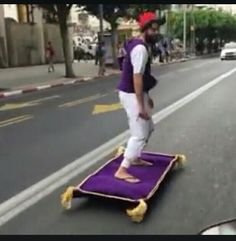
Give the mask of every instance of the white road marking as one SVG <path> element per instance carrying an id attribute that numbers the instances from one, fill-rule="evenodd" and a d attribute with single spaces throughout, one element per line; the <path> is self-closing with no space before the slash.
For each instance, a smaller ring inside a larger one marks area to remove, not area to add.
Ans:
<path id="1" fill-rule="evenodd" d="M 19 102 L 7 103 L 0 107 L 0 111 L 7 111 L 12 110 L 25 108 L 35 106 L 37 106 L 41 104 L 41 102 L 57 98 L 61 97 L 57 95 L 53 95 L 55 96 L 46 97 L 30 101 L 26 102 Z"/>
<path id="2" fill-rule="evenodd" d="M 73 84 L 77 81 L 76 80 L 72 80 L 70 81 L 64 82 L 63 85 L 68 85 Z"/>
<path id="3" fill-rule="evenodd" d="M 184 72 L 188 71 L 192 69 L 192 67 L 187 67 L 189 68 L 183 68 L 178 70 L 177 72 Z"/>
<path id="4" fill-rule="evenodd" d="M 6 201 L 0 205 L 0 226 L 6 223 L 18 215 L 50 194 L 54 191 L 66 184 L 71 180 L 99 161 L 103 159 L 113 152 L 114 148 L 124 144 L 127 140 L 129 136 L 129 132 L 128 130 L 114 138 L 92 151 L 71 163 L 53 174 L 30 187 L 26 189 L 20 193 Z M 214 86 L 231 75 L 236 72 L 236 68 L 235 68 L 221 75 L 210 82 L 172 104 L 166 108 L 157 113 L 153 117 L 155 125 L 172 114 Z"/>
<path id="5" fill-rule="evenodd" d="M 159 123 L 160 121 L 164 119 L 190 102 L 195 99 L 202 94 L 217 84 L 224 79 L 236 72 L 236 68 L 232 69 L 232 70 L 221 75 L 210 82 L 199 88 L 193 92 L 182 98 L 176 102 L 172 104 L 166 108 L 162 110 L 153 116 L 153 120 L 155 124 Z"/>
<path id="6" fill-rule="evenodd" d="M 38 88 L 36 89 L 41 90 L 45 89 L 50 88 L 50 85 L 43 85 L 41 86 L 36 87 Z"/>
<path id="7" fill-rule="evenodd" d="M 22 90 L 14 90 L 16 91 L 6 92 L 4 95 L 7 97 L 14 95 L 17 95 L 22 93 Z"/>
<path id="8" fill-rule="evenodd" d="M 215 60 L 211 61 L 210 61 L 199 64 L 194 66 L 194 65 L 190 67 L 182 68 L 175 71 L 166 73 L 161 75 L 159 75 L 159 78 L 169 77 L 174 75 L 175 73 L 180 72 L 185 72 L 195 69 L 200 68 L 208 64 L 212 64 L 216 62 Z"/>
<path id="9" fill-rule="evenodd" d="M 30 101 L 28 102 L 33 103 L 41 102 L 53 99 L 61 97 L 58 95 L 53 95 L 55 96 L 51 96 L 38 99 Z"/>
<path id="10" fill-rule="evenodd" d="M 212 64 L 216 62 L 216 60 L 212 60 L 214 61 L 209 61 L 201 63 L 197 65 L 192 65 L 194 66 L 183 68 L 176 71 L 178 72 L 185 72 L 189 71 L 193 69 L 197 69 L 207 65 L 210 64 Z"/>
<path id="11" fill-rule="evenodd" d="M 34 117 L 31 115 L 22 115 L 24 116 L 20 116 L 6 120 L 0 122 L 0 128 L 1 128 L 12 125 L 22 122 L 26 121 L 27 120 L 31 119 Z"/>
<path id="12" fill-rule="evenodd" d="M 109 93 L 105 94 L 97 94 L 92 96 L 86 97 L 82 99 L 78 99 L 70 102 L 67 102 L 61 105 L 58 106 L 61 108 L 66 107 L 70 108 L 68 107 L 73 107 L 78 105 L 90 102 L 94 100 L 95 100 L 99 99 L 108 95 Z"/>

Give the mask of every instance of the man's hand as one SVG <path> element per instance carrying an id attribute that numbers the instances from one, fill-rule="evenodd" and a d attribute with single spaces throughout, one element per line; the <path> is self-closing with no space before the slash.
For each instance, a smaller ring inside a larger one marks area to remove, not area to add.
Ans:
<path id="1" fill-rule="evenodd" d="M 145 120 L 150 120 L 150 116 L 149 115 L 145 110 L 141 108 L 139 112 L 139 117 Z"/>
<path id="2" fill-rule="evenodd" d="M 149 97 L 148 101 L 148 105 L 150 109 L 153 109 L 154 108 L 154 104 L 153 100 Z"/>
<path id="3" fill-rule="evenodd" d="M 149 116 L 146 112 L 144 107 L 144 103 L 143 86 L 143 79 L 142 74 L 134 74 L 133 78 L 134 80 L 134 85 L 135 93 L 137 98 L 139 109 L 139 114 L 138 118 L 141 118 L 145 120 L 149 120 L 150 118 Z"/>

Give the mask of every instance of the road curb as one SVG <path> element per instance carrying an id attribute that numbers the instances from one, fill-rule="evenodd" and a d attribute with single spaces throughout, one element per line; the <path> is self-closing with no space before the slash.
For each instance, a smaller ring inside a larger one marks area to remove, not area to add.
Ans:
<path id="1" fill-rule="evenodd" d="M 31 87 L 26 87 L 22 89 L 16 90 L 12 90 L 0 92 L 0 99 L 9 97 L 23 94 L 27 93 L 34 92 L 51 88 L 60 87 L 74 84 L 86 82 L 94 80 L 101 78 L 101 77 L 96 76 L 94 77 L 87 77 L 80 79 L 75 79 L 64 81 L 54 84 L 48 84 Z M 199 57 L 193 57 L 191 58 L 187 58 L 175 61 L 169 63 L 165 63 L 158 66 L 164 66 L 177 63 L 185 62 L 189 60 L 197 59 Z M 105 73 L 104 77 L 112 76 L 110 75 L 115 75 L 120 73 L 120 71 L 115 71 L 112 73 L 108 73 L 110 74 Z"/>
<path id="2" fill-rule="evenodd" d="M 82 79 L 73 79 L 68 81 L 64 81 L 60 83 L 53 84 L 49 84 L 41 85 L 29 88 L 26 87 L 26 88 L 18 90 L 13 90 L 2 92 L 0 92 L 0 99 L 12 96 L 19 95 L 32 92 L 43 90 L 51 88 L 59 87 L 63 86 L 70 85 L 81 82 L 83 82 L 93 79 L 91 78 L 86 78 Z"/>

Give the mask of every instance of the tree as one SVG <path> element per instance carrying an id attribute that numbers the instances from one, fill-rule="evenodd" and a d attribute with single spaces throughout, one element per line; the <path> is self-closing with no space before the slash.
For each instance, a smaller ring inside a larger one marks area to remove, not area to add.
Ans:
<path id="1" fill-rule="evenodd" d="M 129 13 L 130 17 L 134 18 L 134 19 L 138 20 L 138 18 L 139 14 L 143 12 L 148 11 L 156 12 L 158 10 L 160 14 L 161 9 L 162 10 L 168 9 L 170 8 L 170 4 L 138 4 L 130 4 L 130 6 L 128 10 L 126 11 Z"/>
<path id="2" fill-rule="evenodd" d="M 74 4 L 39 4 L 38 6 L 42 8 L 48 12 L 49 13 L 48 18 L 58 21 L 59 24 L 62 41 L 62 45 L 65 62 L 65 76 L 70 78 L 75 77 L 72 64 L 72 59 L 70 47 L 70 42 L 68 24 L 68 19 L 70 12 L 70 10 L 73 5 Z"/>
<path id="3" fill-rule="evenodd" d="M 129 6 L 128 4 L 104 4 L 103 7 L 103 16 L 106 21 L 110 24 L 111 28 L 111 36 L 112 52 L 114 67 L 118 67 L 117 56 L 116 50 L 118 34 L 117 31 L 119 24 L 118 22 L 119 18 L 123 17 L 127 15 L 127 10 Z M 89 13 L 99 18 L 99 5 L 97 4 L 88 4 L 84 5 L 84 10 L 85 10 Z M 77 6 L 81 7 L 80 5 Z"/>
<path id="4" fill-rule="evenodd" d="M 118 20 L 125 17 L 135 19 L 137 20 L 138 16 L 141 12 L 148 11 L 155 11 L 162 8 L 164 9 L 169 5 L 151 4 L 141 4 L 137 5 L 133 4 L 104 4 L 103 7 L 103 15 L 105 20 L 111 25 L 112 45 L 112 51 L 114 66 L 118 67 L 116 50 L 117 42 L 117 29 L 119 25 L 119 24 Z M 84 9 L 85 10 L 91 14 L 95 15 L 95 16 L 99 17 L 99 8 L 97 4 L 86 4 Z"/>
<path id="5" fill-rule="evenodd" d="M 213 39 L 218 39 L 227 41 L 236 40 L 236 17 L 226 12 L 218 11 L 214 9 L 200 9 L 194 11 L 195 25 L 195 34 L 198 41 L 203 46 L 203 42 L 206 38 L 208 42 L 208 51 L 211 52 L 212 46 L 211 44 Z M 172 28 L 171 31 L 172 36 L 176 38 L 182 39 L 183 33 L 183 12 L 177 12 L 175 13 L 171 13 L 171 20 L 170 18 Z M 191 39 L 190 38 L 190 17 L 191 13 L 189 10 L 187 13 L 187 40 Z"/>
<path id="6" fill-rule="evenodd" d="M 236 39 L 236 16 L 228 13 L 222 12 L 219 13 L 219 17 L 221 20 L 219 23 L 217 30 L 218 30 L 218 35 L 223 39 L 228 42 L 229 41 L 233 40 L 234 42 Z"/>

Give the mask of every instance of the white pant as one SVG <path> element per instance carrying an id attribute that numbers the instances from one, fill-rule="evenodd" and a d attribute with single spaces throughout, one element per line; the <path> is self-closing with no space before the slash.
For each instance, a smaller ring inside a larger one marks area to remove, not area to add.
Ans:
<path id="1" fill-rule="evenodd" d="M 142 151 L 146 145 L 151 135 L 151 134 L 154 130 L 154 125 L 152 119 L 148 120 L 145 120 L 139 117 L 139 112 L 138 103 L 137 99 L 136 94 L 130 93 L 128 93 L 120 91 L 119 94 L 120 101 L 124 108 L 127 114 L 131 136 L 127 144 L 127 146 L 124 155 L 124 159 L 122 163 L 121 164 L 122 167 L 129 168 L 133 161 L 140 157 Z M 151 117 L 151 110 L 148 105 L 148 96 L 146 93 L 144 96 L 144 101 L 145 109 Z"/>

